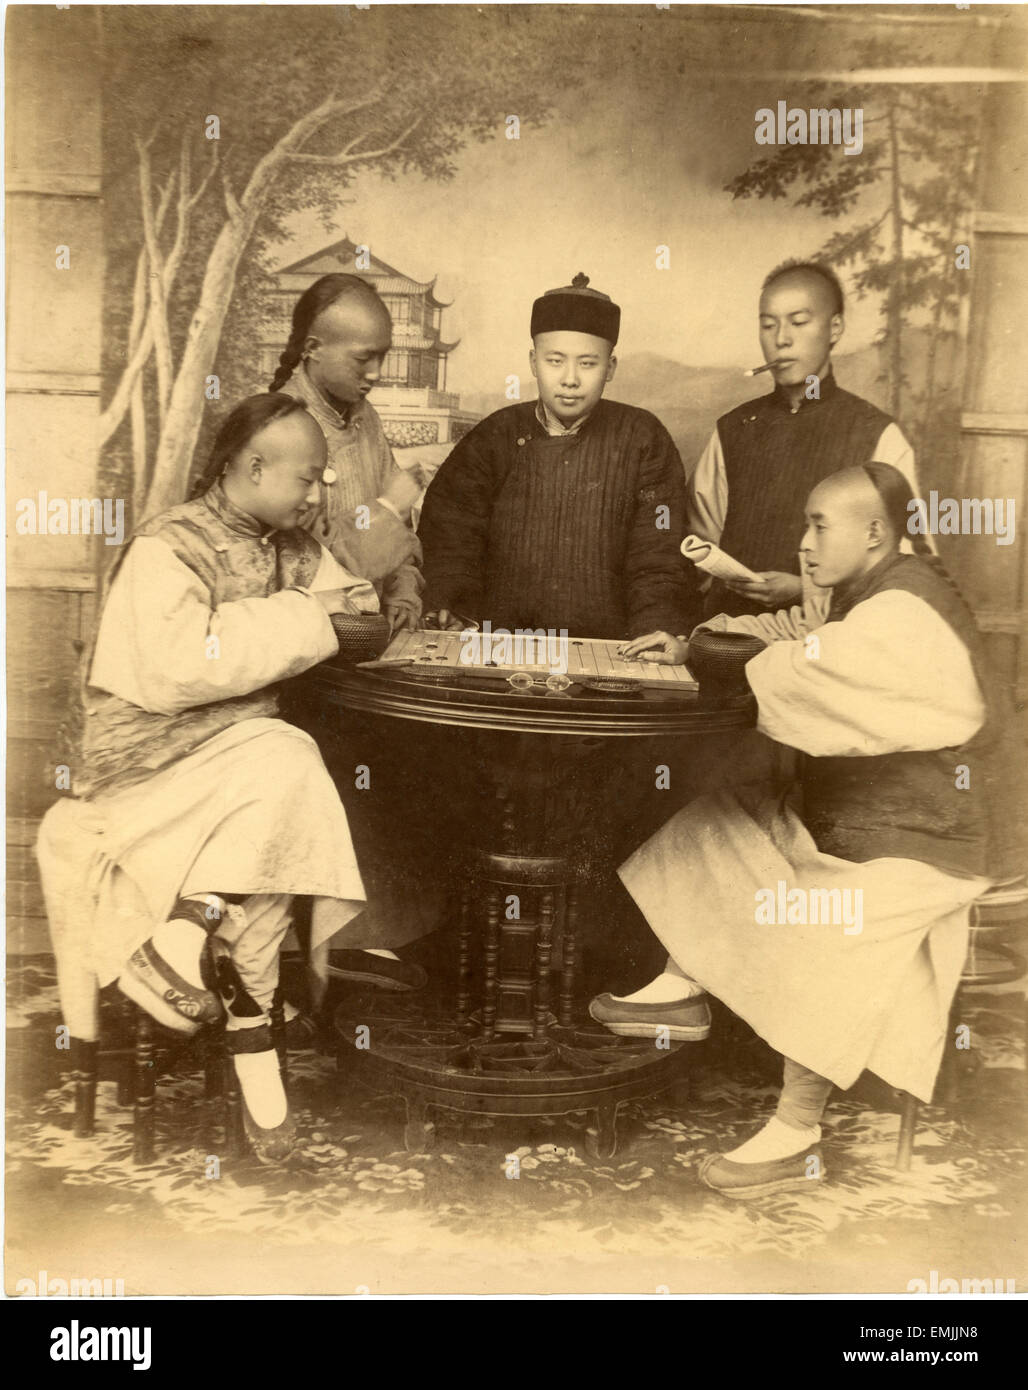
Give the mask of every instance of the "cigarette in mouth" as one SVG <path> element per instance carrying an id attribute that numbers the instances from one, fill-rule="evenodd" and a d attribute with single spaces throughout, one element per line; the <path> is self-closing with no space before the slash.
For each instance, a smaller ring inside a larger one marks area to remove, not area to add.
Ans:
<path id="1" fill-rule="evenodd" d="M 771 370 L 778 365 L 777 359 L 776 361 L 769 362 L 753 368 L 745 370 L 744 375 L 748 377 L 753 377 L 764 372 Z"/>

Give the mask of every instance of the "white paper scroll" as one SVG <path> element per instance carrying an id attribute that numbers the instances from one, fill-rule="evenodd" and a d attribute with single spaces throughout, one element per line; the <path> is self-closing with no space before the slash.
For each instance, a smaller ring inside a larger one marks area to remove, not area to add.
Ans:
<path id="1" fill-rule="evenodd" d="M 680 548 L 683 555 L 701 570 L 720 580 L 744 580 L 756 582 L 762 582 L 758 575 L 734 559 L 715 544 L 690 534 L 683 541 Z"/>

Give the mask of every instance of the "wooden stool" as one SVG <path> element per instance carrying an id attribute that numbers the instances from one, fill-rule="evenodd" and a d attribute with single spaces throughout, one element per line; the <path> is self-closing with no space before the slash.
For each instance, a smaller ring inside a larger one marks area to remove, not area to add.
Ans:
<path id="1" fill-rule="evenodd" d="M 949 1016 L 946 1043 L 934 1098 L 945 1104 L 954 1104 L 959 1098 L 958 1061 L 954 1044 L 954 1032 L 958 1025 L 963 995 L 966 990 L 1016 981 L 1028 974 L 1028 965 L 1023 956 L 995 938 L 1009 935 L 1013 929 L 1023 926 L 1028 916 L 1028 880 L 1020 878 L 991 888 L 972 904 L 968 952 Z M 900 1127 L 895 1166 L 899 1171 L 910 1171 L 919 1106 L 917 1097 L 903 1094 Z M 1028 1018 L 1026 1014 L 1025 1031 L 1028 1040 Z"/>
<path id="2" fill-rule="evenodd" d="M 459 1026 L 468 1025 L 472 1006 L 472 963 L 476 900 L 484 906 L 483 960 L 480 1021 L 483 1040 L 492 1041 L 497 1033 L 528 1036 L 537 1041 L 544 1038 L 552 1025 L 571 1028 L 577 957 L 577 881 L 582 872 L 569 857 L 494 853 L 479 849 L 468 858 L 461 887 L 458 938 L 458 989 L 456 1013 Z M 550 963 L 556 945 L 560 950 L 558 998 L 551 999 Z M 511 894 L 518 898 L 518 914 L 509 919 L 505 907 Z"/>
<path id="3" fill-rule="evenodd" d="M 133 1105 L 133 1161 L 138 1164 L 153 1163 L 155 1148 L 156 1049 L 156 1028 L 150 1015 L 126 998 L 119 998 L 119 1009 L 125 1026 L 126 1042 L 107 1046 L 103 1037 L 91 1041 L 70 1037 L 70 1056 L 74 1086 L 74 1110 L 73 1131 L 76 1137 L 90 1137 L 95 1131 L 96 1085 L 106 1070 L 116 1082 L 118 1104 Z M 246 1146 L 237 1076 L 226 1046 L 224 1025 L 219 1024 L 201 1031 L 204 1061 L 204 1144 L 214 1148 L 219 1109 L 223 1114 L 226 1150 L 233 1158 L 245 1153 Z M 278 1056 L 283 1086 L 288 1090 L 288 1071 L 283 996 L 280 987 L 275 994 L 270 1013 L 272 1036 Z"/>

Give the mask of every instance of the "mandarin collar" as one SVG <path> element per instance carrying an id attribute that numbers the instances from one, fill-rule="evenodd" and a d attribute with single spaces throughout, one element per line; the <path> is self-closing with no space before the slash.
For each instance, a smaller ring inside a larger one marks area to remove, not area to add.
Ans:
<path id="1" fill-rule="evenodd" d="M 305 364 L 301 364 L 299 370 L 293 375 L 301 397 L 312 411 L 322 417 L 336 429 L 345 430 L 352 428 L 359 428 L 367 403 L 362 399 L 352 404 L 347 410 L 345 414 L 336 408 L 310 378 Z"/>
<path id="2" fill-rule="evenodd" d="M 526 439 L 538 439 L 544 441 L 560 440 L 571 441 L 584 436 L 590 432 L 595 421 L 605 412 L 608 402 L 602 397 L 590 413 L 582 419 L 574 429 L 565 431 L 560 435 L 550 435 L 546 427 L 541 411 L 541 403 L 538 399 L 522 402 L 518 408 L 524 413 L 520 417 L 520 426 Z"/>
<path id="3" fill-rule="evenodd" d="M 849 583 L 833 586 L 828 621 L 840 620 L 848 614 L 857 604 L 873 595 L 886 575 L 898 564 L 905 564 L 915 557 L 900 553 L 896 553 L 881 560 L 870 570 Z"/>
<path id="4" fill-rule="evenodd" d="M 273 529 L 267 528 L 256 518 L 233 503 L 227 496 L 219 479 L 203 496 L 203 500 L 210 510 L 222 521 L 224 525 L 237 534 L 265 541 L 274 533 Z"/>
<path id="5" fill-rule="evenodd" d="M 596 407 L 578 420 L 569 428 L 564 428 L 558 418 L 548 410 L 541 398 L 536 400 L 535 418 L 550 438 L 566 438 L 579 433 L 595 412 Z"/>
<path id="6" fill-rule="evenodd" d="M 831 398 L 839 389 L 831 366 L 828 371 L 820 380 L 818 397 L 809 398 L 804 395 L 794 410 L 785 388 L 777 384 L 767 398 L 778 408 L 790 414 L 798 414 L 803 410 L 816 406 Z"/>

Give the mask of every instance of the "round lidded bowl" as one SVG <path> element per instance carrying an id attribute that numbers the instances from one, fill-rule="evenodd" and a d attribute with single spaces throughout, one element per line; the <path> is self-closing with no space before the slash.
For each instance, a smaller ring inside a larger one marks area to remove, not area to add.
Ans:
<path id="1" fill-rule="evenodd" d="M 689 668 L 704 692 L 721 696 L 746 694 L 749 689 L 745 673 L 745 664 L 767 646 L 760 638 L 749 634 L 704 631 L 696 634 L 690 639 L 687 659 Z"/>
<path id="2" fill-rule="evenodd" d="M 345 664 L 352 664 L 376 659 L 381 656 L 389 644 L 391 633 L 389 621 L 382 613 L 356 614 L 340 613 L 329 616 L 339 644 L 338 660 Z"/>

